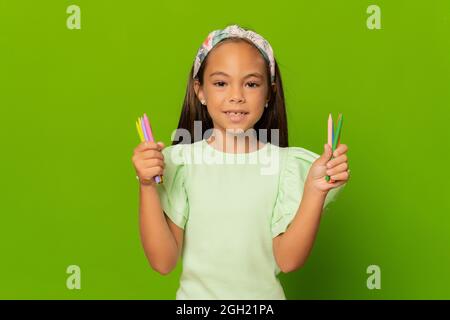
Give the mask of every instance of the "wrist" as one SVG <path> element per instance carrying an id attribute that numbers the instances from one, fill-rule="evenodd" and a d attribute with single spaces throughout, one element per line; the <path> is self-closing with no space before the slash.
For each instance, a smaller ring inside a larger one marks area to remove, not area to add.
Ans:
<path id="1" fill-rule="evenodd" d="M 157 186 L 156 185 L 156 181 L 155 183 L 154 179 L 140 179 L 139 176 L 136 176 L 136 178 L 138 181 L 141 188 L 144 188 L 146 189 Z"/>
<path id="2" fill-rule="evenodd" d="M 322 190 L 315 187 L 313 182 L 309 179 L 307 179 L 304 189 L 304 193 L 320 199 L 321 198 L 325 198 L 327 195 L 329 191 L 330 190 Z"/>

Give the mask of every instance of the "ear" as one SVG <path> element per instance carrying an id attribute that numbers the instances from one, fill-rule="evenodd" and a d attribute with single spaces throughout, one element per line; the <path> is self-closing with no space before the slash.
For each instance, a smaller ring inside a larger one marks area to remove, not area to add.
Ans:
<path id="1" fill-rule="evenodd" d="M 203 89 L 200 83 L 196 78 L 194 81 L 194 90 L 197 97 L 200 101 L 205 100 L 206 100 L 204 94 Z"/>

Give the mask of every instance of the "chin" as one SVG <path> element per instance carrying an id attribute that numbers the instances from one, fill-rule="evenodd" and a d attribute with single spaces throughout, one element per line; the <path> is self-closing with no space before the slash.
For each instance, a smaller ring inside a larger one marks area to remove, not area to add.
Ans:
<path id="1" fill-rule="evenodd" d="M 224 127 L 227 129 L 232 131 L 236 130 L 238 132 L 236 132 L 237 134 L 241 133 L 245 133 L 248 130 L 253 128 L 253 126 L 251 126 L 243 124 L 228 124 Z"/>

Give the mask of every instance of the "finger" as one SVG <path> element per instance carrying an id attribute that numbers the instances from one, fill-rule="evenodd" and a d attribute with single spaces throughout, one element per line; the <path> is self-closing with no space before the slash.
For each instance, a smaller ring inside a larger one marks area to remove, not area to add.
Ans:
<path id="1" fill-rule="evenodd" d="M 159 175 L 163 175 L 164 173 L 164 168 L 163 168 L 159 166 L 155 166 L 157 167 L 147 168 L 142 171 L 142 173 L 141 177 L 147 179 L 151 179 L 156 176 Z"/>
<path id="2" fill-rule="evenodd" d="M 147 150 L 140 153 L 140 158 L 142 159 L 146 159 L 157 158 L 163 160 L 164 160 L 164 156 L 163 155 L 160 151 L 154 150 Z"/>
<path id="3" fill-rule="evenodd" d="M 163 142 L 157 142 L 158 146 L 159 144 L 160 150 L 161 150 L 165 148 L 165 146 Z"/>
<path id="4" fill-rule="evenodd" d="M 326 174 L 329 176 L 335 175 L 345 171 L 348 169 L 348 165 L 347 162 L 344 162 L 330 169 L 328 169 L 326 170 Z"/>
<path id="5" fill-rule="evenodd" d="M 339 173 L 331 176 L 330 178 L 336 181 L 347 180 L 349 176 L 348 171 L 344 171 L 344 172 Z"/>
<path id="6" fill-rule="evenodd" d="M 332 153 L 331 147 L 327 144 L 324 144 L 324 151 L 322 155 L 316 160 L 316 164 L 317 163 L 323 166 L 323 164 L 324 166 L 331 157 Z"/>
<path id="7" fill-rule="evenodd" d="M 333 152 L 333 156 L 335 157 L 339 157 L 338 156 L 343 154 L 348 151 L 348 146 L 345 144 L 339 144 L 335 151 Z"/>
<path id="8" fill-rule="evenodd" d="M 155 143 L 157 142 L 147 141 L 143 141 L 136 147 L 135 152 L 141 152 L 147 150 L 162 150 L 163 148 L 163 143 L 161 142 Z"/>
<path id="9" fill-rule="evenodd" d="M 327 162 L 327 168 L 332 168 L 344 162 L 348 162 L 348 158 L 346 154 L 343 154 Z"/>
<path id="10" fill-rule="evenodd" d="M 336 181 L 334 182 L 329 184 L 329 185 L 331 189 L 336 188 L 346 183 L 348 181 Z"/>
<path id="11" fill-rule="evenodd" d="M 164 168 L 165 167 L 165 163 L 162 160 L 158 159 L 148 159 L 143 162 L 143 168 L 147 168 L 158 167 L 156 166 Z"/>

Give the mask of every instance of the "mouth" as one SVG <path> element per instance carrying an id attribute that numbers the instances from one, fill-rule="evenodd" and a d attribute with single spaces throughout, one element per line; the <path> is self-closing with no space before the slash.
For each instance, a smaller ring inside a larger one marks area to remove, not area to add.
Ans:
<path id="1" fill-rule="evenodd" d="M 250 112 L 239 112 L 225 111 L 224 113 L 228 118 L 231 122 L 238 123 L 242 121 L 246 118 L 249 113 Z"/>

